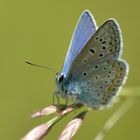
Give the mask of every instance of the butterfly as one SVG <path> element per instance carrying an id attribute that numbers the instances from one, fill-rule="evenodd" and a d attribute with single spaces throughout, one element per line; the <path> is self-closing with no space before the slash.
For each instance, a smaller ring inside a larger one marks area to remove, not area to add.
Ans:
<path id="1" fill-rule="evenodd" d="M 98 28 L 94 19 L 92 15 L 89 10 L 85 10 L 81 15 L 74 31 L 66 57 L 63 68 L 61 73 L 56 73 L 56 90 L 55 94 L 64 98 L 69 99 L 74 99 L 78 103 L 80 103 L 94 109 L 99 109 L 104 107 L 108 105 L 116 95 L 118 95 L 120 89 L 124 84 L 126 80 L 128 73 L 129 68 L 127 62 L 121 59 L 121 56 L 123 47 L 123 43 L 121 31 L 119 25 L 115 19 L 109 19 L 102 25 Z"/>

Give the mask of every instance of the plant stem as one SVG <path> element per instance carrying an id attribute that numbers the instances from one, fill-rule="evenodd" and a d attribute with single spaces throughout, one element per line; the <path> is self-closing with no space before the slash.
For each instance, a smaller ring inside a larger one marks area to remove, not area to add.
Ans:
<path id="1" fill-rule="evenodd" d="M 117 122 L 126 114 L 131 107 L 133 107 L 136 102 L 136 100 L 132 99 L 127 99 L 113 114 L 106 122 L 104 126 L 101 131 L 97 134 L 94 140 L 103 140 L 105 136 Z"/>

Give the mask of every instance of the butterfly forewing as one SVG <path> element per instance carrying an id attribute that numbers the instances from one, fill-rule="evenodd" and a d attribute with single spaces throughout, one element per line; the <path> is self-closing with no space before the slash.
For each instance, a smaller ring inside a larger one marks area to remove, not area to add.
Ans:
<path id="1" fill-rule="evenodd" d="M 96 32 L 97 28 L 96 23 L 93 17 L 89 11 L 87 10 L 83 12 L 78 22 L 74 32 L 73 35 L 70 45 L 69 50 L 68 50 L 64 65 L 62 72 L 62 74 L 66 77 L 68 76 L 68 72 L 71 68 L 71 66 L 73 62 L 76 58 L 79 53 L 87 43 L 93 34 Z"/>
<path id="2" fill-rule="evenodd" d="M 71 69 L 69 73 L 70 75 L 77 76 L 77 71 L 78 73 L 80 69 L 86 66 L 98 63 L 100 61 L 104 61 L 104 60 L 109 58 L 113 59 L 117 59 L 121 56 L 122 44 L 122 37 L 118 23 L 113 19 L 109 19 L 111 20 L 106 21 L 97 31 L 91 38 L 85 46 L 81 51 L 73 63 L 71 67 Z"/>

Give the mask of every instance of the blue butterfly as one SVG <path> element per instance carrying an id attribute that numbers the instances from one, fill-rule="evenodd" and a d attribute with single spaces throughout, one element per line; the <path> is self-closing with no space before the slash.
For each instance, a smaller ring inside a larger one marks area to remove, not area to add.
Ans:
<path id="1" fill-rule="evenodd" d="M 56 73 L 56 89 L 55 94 L 62 97 L 67 99 L 71 99 L 77 102 L 88 106 L 94 109 L 98 109 L 103 107 L 109 104 L 116 95 L 118 95 L 118 92 L 122 86 L 125 82 L 128 74 L 128 64 L 124 60 L 120 59 L 121 57 L 123 46 L 122 36 L 120 28 L 116 20 L 112 19 L 107 20 L 103 25 L 98 28 L 94 19 L 89 10 L 85 10 L 82 14 L 78 22 L 73 35 L 66 57 L 63 68 L 61 73 Z"/>

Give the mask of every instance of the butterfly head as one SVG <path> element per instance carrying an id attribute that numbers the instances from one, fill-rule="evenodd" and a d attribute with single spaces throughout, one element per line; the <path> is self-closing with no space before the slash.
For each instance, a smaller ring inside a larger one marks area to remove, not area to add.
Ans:
<path id="1" fill-rule="evenodd" d="M 57 84 L 61 84 L 64 80 L 64 75 L 60 74 L 61 73 L 56 73 L 56 80 Z"/>

